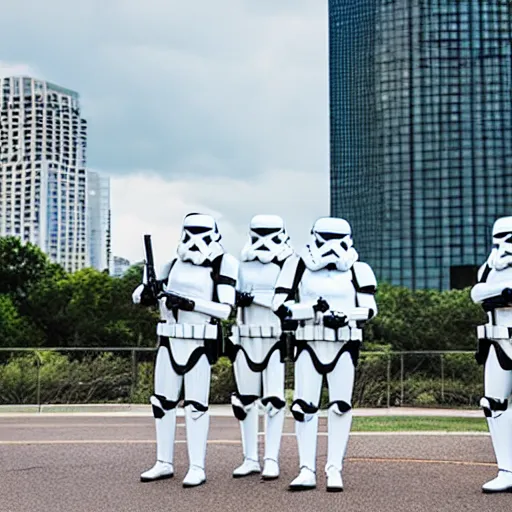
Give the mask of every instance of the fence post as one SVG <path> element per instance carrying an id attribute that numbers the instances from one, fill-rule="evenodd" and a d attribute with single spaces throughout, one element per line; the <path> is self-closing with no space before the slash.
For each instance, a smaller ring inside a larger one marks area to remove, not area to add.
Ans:
<path id="1" fill-rule="evenodd" d="M 403 352 L 400 356 L 400 374 L 401 392 L 400 405 L 403 406 L 404 400 L 404 356 Z"/>
<path id="2" fill-rule="evenodd" d="M 444 405 L 445 398 L 444 395 L 444 354 L 442 354 L 440 355 L 441 361 L 441 400 Z"/>
<path id="3" fill-rule="evenodd" d="M 36 402 L 38 409 L 39 414 L 41 411 L 40 389 L 41 385 L 40 380 L 40 371 L 41 361 L 39 353 L 36 350 L 35 355 L 37 371 L 37 377 L 36 398 Z"/>
<path id="4" fill-rule="evenodd" d="M 137 383 L 137 354 L 136 349 L 132 349 L 132 368 L 131 389 L 131 393 L 130 400 L 132 403 L 135 392 Z"/>
<path id="5" fill-rule="evenodd" d="M 388 354 L 387 363 L 387 408 L 390 408 L 390 391 L 391 371 L 391 354 Z"/>

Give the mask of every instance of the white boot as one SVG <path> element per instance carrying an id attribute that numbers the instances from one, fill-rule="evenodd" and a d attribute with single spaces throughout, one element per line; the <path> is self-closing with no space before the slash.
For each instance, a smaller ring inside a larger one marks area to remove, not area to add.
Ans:
<path id="1" fill-rule="evenodd" d="M 483 493 L 493 493 L 508 492 L 512 492 L 512 473 L 503 470 L 499 470 L 497 477 L 483 485 L 482 490 Z"/>
<path id="2" fill-rule="evenodd" d="M 341 414 L 336 403 L 328 409 L 328 447 L 327 462 L 325 468 L 327 479 L 327 492 L 339 492 L 343 490 L 341 474 L 342 467 L 347 448 L 352 420 L 352 408 Z"/>
<path id="3" fill-rule="evenodd" d="M 173 465 L 172 464 L 160 461 L 157 461 L 153 467 L 140 475 L 140 482 L 147 482 L 160 480 L 172 478 L 174 475 Z"/>
<path id="4" fill-rule="evenodd" d="M 164 417 L 155 419 L 157 451 L 157 462 L 151 469 L 141 474 L 140 478 L 141 482 L 146 482 L 170 478 L 174 475 L 173 466 L 174 444 L 176 424 L 176 409 L 171 409 L 165 413 Z"/>
<path id="5" fill-rule="evenodd" d="M 298 445 L 300 468 L 300 472 L 297 478 L 290 483 L 289 490 L 294 491 L 313 489 L 316 488 L 316 459 L 317 441 L 318 419 L 318 412 L 310 417 L 309 421 L 296 421 L 296 434 Z"/>
<path id="6" fill-rule="evenodd" d="M 499 471 L 497 478 L 485 483 L 481 490 L 485 493 L 512 492 L 512 410 L 510 407 L 499 416 L 487 418 L 492 441 Z"/>
<path id="7" fill-rule="evenodd" d="M 289 491 L 298 491 L 314 489 L 316 488 L 316 476 L 313 471 L 306 467 L 302 467 L 299 474 L 289 485 Z"/>
<path id="8" fill-rule="evenodd" d="M 233 472 L 233 478 L 239 478 L 244 477 L 252 474 L 256 474 L 261 472 L 261 468 L 259 462 L 254 460 L 249 459 L 245 459 L 242 465 L 238 466 Z"/>
<path id="9" fill-rule="evenodd" d="M 195 487 L 204 484 L 206 481 L 206 477 L 204 469 L 196 466 L 191 466 L 184 479 L 182 484 L 184 488 Z"/>
<path id="10" fill-rule="evenodd" d="M 189 460 L 189 470 L 183 482 L 183 487 L 192 487 L 200 485 L 206 482 L 205 467 L 207 440 L 209 425 L 209 413 L 196 410 L 193 406 L 187 405 L 185 410 L 187 445 Z"/>
<path id="11" fill-rule="evenodd" d="M 273 480 L 279 478 L 279 468 L 278 461 L 285 413 L 285 409 L 279 409 L 273 414 L 274 410 L 271 409 L 266 416 L 266 433 L 265 444 L 264 467 L 262 475 L 263 480 Z"/>
<path id="12" fill-rule="evenodd" d="M 233 472 L 233 478 L 239 478 L 261 472 L 261 468 L 258 459 L 258 438 L 259 412 L 255 403 L 251 407 L 246 410 L 247 414 L 246 418 L 240 422 L 244 460 L 243 464 L 236 468 Z"/>
<path id="13" fill-rule="evenodd" d="M 272 459 L 264 459 L 264 468 L 262 474 L 262 479 L 268 481 L 277 479 L 279 476 L 279 466 L 277 461 Z"/>
<path id="14" fill-rule="evenodd" d="M 343 491 L 343 484 L 340 470 L 333 466 L 331 466 L 326 470 L 327 488 L 327 492 L 339 492 Z"/>

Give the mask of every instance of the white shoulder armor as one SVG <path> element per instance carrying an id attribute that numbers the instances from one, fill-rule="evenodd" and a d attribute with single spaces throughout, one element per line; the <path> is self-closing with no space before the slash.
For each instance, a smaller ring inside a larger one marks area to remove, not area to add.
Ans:
<path id="1" fill-rule="evenodd" d="M 300 258 L 297 254 L 294 254 L 286 259 L 281 270 L 275 286 L 274 297 L 272 307 L 275 312 L 283 303 L 287 301 L 290 296 L 294 294 L 294 283 Z"/>
<path id="2" fill-rule="evenodd" d="M 477 274 L 477 278 L 478 282 L 482 281 L 483 276 L 484 278 L 484 273 L 487 267 L 487 262 L 480 267 Z M 485 282 L 485 279 L 484 280 Z"/>
<path id="3" fill-rule="evenodd" d="M 222 261 L 220 267 L 217 288 L 217 293 L 219 302 L 233 306 L 235 305 L 236 292 L 236 287 L 239 269 L 239 262 L 233 255 L 226 253 L 222 256 Z"/>
<path id="4" fill-rule="evenodd" d="M 176 260 L 176 258 L 165 263 L 160 269 L 160 271 L 156 278 L 159 280 L 165 280 L 169 277 L 170 271 Z"/>
<path id="5" fill-rule="evenodd" d="M 374 295 L 376 293 L 377 285 L 377 281 L 374 273 L 371 267 L 367 263 L 358 261 L 353 264 L 354 286 L 358 293 L 365 293 Z"/>

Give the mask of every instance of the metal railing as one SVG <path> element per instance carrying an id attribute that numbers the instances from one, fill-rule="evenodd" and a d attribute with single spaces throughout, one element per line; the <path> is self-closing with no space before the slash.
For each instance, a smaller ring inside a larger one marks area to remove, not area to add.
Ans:
<path id="1" fill-rule="evenodd" d="M 148 403 L 152 391 L 154 358 L 156 349 L 152 347 L 63 347 L 41 348 L 26 347 L 20 348 L 0 347 L 0 405 L 13 404 L 37 404 L 122 403 Z M 408 405 L 430 407 L 476 407 L 483 392 L 483 368 L 476 363 L 473 351 L 439 351 L 369 352 L 363 351 L 360 355 L 354 390 L 354 405 L 361 407 L 387 407 Z M 234 386 L 232 371 L 227 361 L 222 361 L 213 367 L 212 378 L 211 403 L 227 403 Z M 293 389 L 293 365 L 289 362 L 286 367 L 286 389 Z M 327 390 L 323 389 L 321 402 L 325 405 L 328 401 Z"/>

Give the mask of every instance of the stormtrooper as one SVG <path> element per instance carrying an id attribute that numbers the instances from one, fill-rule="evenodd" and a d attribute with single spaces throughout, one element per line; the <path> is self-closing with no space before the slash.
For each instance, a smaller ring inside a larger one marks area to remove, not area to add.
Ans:
<path id="1" fill-rule="evenodd" d="M 265 410 L 266 429 L 263 480 L 273 480 L 279 477 L 278 459 L 285 412 L 284 383 L 284 368 L 285 342 L 281 337 L 280 323 L 273 311 L 272 306 L 276 281 L 284 263 L 293 253 L 282 217 L 272 215 L 257 215 L 250 221 L 250 239 L 242 250 L 237 287 L 237 324 L 233 330 L 228 352 L 233 363 L 237 390 L 232 396 L 232 406 L 235 417 L 240 421 L 244 461 L 233 473 L 233 477 L 238 478 L 261 472 L 258 454 L 258 440 L 259 406 Z"/>
<path id="2" fill-rule="evenodd" d="M 369 264 L 358 261 L 358 253 L 354 250 L 349 222 L 340 218 L 325 217 L 317 220 L 312 229 L 310 243 L 297 255 L 287 260 L 278 279 L 274 301 L 275 312 L 283 320 L 283 329 L 295 330 L 293 354 L 295 377 L 294 399 L 290 408 L 295 420 L 300 466 L 299 475 L 289 484 L 289 490 L 296 491 L 316 488 L 316 458 L 319 403 L 323 378 L 326 377 L 329 391 L 328 418 L 328 451 L 325 469 L 327 480 L 327 492 L 338 492 L 344 490 L 341 473 L 352 421 L 352 396 L 355 371 L 362 339 L 362 325 L 377 314 L 375 296 L 377 284 L 375 276 Z"/>
<path id="3" fill-rule="evenodd" d="M 176 409 L 184 382 L 184 403 L 189 469 L 183 482 L 183 487 L 194 487 L 206 482 L 205 461 L 209 421 L 208 408 L 211 368 L 219 354 L 219 344 L 222 338 L 220 320 L 228 318 L 235 303 L 235 290 L 238 271 L 238 260 L 225 252 L 220 242 L 221 237 L 215 220 L 209 215 L 193 213 L 184 218 L 181 240 L 177 248 L 177 257 L 165 265 L 158 281 L 152 270 L 152 251 L 147 261 L 151 260 L 151 265 L 147 264 L 143 282 L 133 293 L 133 303 L 147 305 L 158 303 L 161 319 L 157 327 L 158 347 L 155 366 L 154 393 L 150 400 L 156 425 L 157 459 L 155 466 L 140 475 L 142 482 L 171 478 L 174 474 L 173 461 L 176 424 Z"/>
<path id="4" fill-rule="evenodd" d="M 476 355 L 477 361 L 484 366 L 484 396 L 480 403 L 486 417 L 498 466 L 498 476 L 482 486 L 483 493 L 512 492 L 512 406 L 510 398 L 512 393 L 512 217 L 503 217 L 496 220 L 492 229 L 493 247 L 485 264 L 478 271 L 478 283 L 472 288 L 471 295 L 473 301 L 481 304 L 487 315 L 487 323 L 478 327 L 478 349 Z"/>

